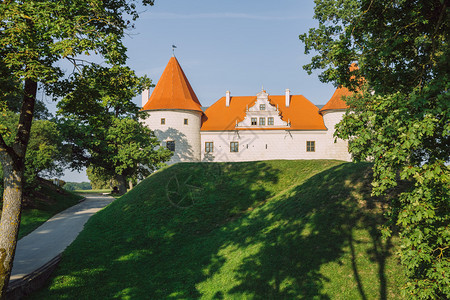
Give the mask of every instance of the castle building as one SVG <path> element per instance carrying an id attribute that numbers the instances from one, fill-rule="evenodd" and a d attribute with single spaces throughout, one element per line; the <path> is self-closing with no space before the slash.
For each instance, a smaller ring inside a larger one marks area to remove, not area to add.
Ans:
<path id="1" fill-rule="evenodd" d="M 164 146 L 172 150 L 174 154 L 169 164 L 178 162 L 207 161 L 223 162 L 232 161 L 252 161 L 278 159 L 334 159 L 351 161 L 347 141 L 333 138 L 335 125 L 341 120 L 348 105 L 340 98 L 351 94 L 346 88 L 338 88 L 328 102 L 320 109 L 302 95 L 292 95 L 287 88 L 284 95 L 270 95 L 264 89 L 254 96 L 232 96 L 228 90 L 225 95 L 204 111 L 179 63 L 175 57 L 171 57 L 162 75 L 150 97 L 148 90 L 142 93 L 142 110 L 148 113 L 144 122 L 152 130 Z"/>

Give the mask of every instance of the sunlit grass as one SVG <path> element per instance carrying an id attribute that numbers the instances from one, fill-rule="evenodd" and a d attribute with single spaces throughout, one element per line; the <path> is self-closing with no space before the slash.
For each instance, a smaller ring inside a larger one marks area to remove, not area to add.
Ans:
<path id="1" fill-rule="evenodd" d="M 192 163 L 178 164 L 156 173 L 90 219 L 82 233 L 64 254 L 61 264 L 49 286 L 35 296 L 36 299 L 111 298 L 136 299 L 293 299 L 298 298 L 313 299 L 376 299 L 381 298 L 398 299 L 402 280 L 401 270 L 394 252 L 395 240 L 383 242 L 375 229 L 382 223 L 382 207 L 378 200 L 369 198 L 369 165 L 316 160 L 312 161 L 275 161 L 240 163 Z"/>
<path id="2" fill-rule="evenodd" d="M 111 189 L 92 189 L 90 190 L 77 190 L 73 191 L 74 193 L 81 194 L 97 194 L 110 193 L 111 191 Z"/>

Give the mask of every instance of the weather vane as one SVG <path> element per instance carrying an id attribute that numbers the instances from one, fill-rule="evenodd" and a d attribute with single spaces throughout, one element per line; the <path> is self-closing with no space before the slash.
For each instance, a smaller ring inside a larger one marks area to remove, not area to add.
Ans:
<path id="1" fill-rule="evenodd" d="M 173 44 L 172 47 L 173 56 L 175 56 L 174 51 L 176 47 L 177 49 L 177 46 Z"/>

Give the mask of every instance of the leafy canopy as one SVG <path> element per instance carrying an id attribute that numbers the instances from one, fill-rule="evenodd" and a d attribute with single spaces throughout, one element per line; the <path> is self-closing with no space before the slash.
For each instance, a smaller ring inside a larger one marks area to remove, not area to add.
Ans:
<path id="1" fill-rule="evenodd" d="M 126 49 L 121 42 L 125 29 L 130 27 L 131 21 L 138 17 L 135 1 L 113 0 L 109 1 L 95 0 L 35 1 L 31 0 L 17 1 L 4 1 L 0 7 L 0 27 L 2 31 L 0 38 L 1 49 L 0 54 L 5 64 L 16 78 L 30 78 L 36 81 L 47 83 L 55 82 L 63 73 L 62 69 L 54 63 L 65 57 L 73 62 L 78 60 L 77 56 L 82 54 L 86 55 L 99 54 L 106 59 L 106 63 L 124 63 L 126 58 Z M 153 0 L 142 0 L 144 4 L 153 4 Z M 127 14 L 132 20 L 126 19 Z"/>
<path id="2" fill-rule="evenodd" d="M 26 189 L 31 189 L 36 187 L 37 182 L 37 178 L 46 175 L 60 175 L 62 171 L 60 162 L 64 151 L 61 145 L 62 141 L 62 137 L 55 123 L 49 120 L 35 120 L 31 128 L 31 134 L 25 160 L 25 177 Z M 15 138 L 14 128 L 16 128 L 19 121 L 19 115 L 9 111 L 1 112 L 0 126 L 4 128 L 5 141 L 7 145 L 12 145 Z"/>
<path id="3" fill-rule="evenodd" d="M 113 179 L 118 175 L 129 179 L 141 179 L 149 175 L 151 171 L 158 167 L 160 163 L 168 160 L 172 153 L 164 148 L 157 149 L 159 143 L 152 131 L 138 121 L 144 115 L 132 101 L 132 98 L 145 88 L 152 84 L 147 77 L 138 77 L 128 67 L 116 66 L 109 68 L 96 65 L 92 65 L 83 68 L 82 72 L 73 76 L 60 92 L 67 95 L 58 103 L 61 126 L 67 141 L 72 147 L 72 167 L 90 166 L 93 172 Z"/>
<path id="4" fill-rule="evenodd" d="M 359 92 L 346 100 L 350 107 L 343 120 L 337 127 L 337 136 L 349 140 L 349 149 L 355 160 L 373 160 L 374 166 L 373 194 L 380 195 L 395 192 L 400 194 L 389 206 L 389 229 L 384 232 L 389 235 L 391 230 L 398 230 L 402 241 L 402 246 L 399 252 L 401 260 L 405 266 L 409 280 L 405 285 L 404 295 L 413 298 L 450 298 L 450 233 L 448 225 L 450 221 L 449 161 L 450 139 L 449 58 L 449 32 L 447 0 L 398 0 L 394 1 L 368 0 L 338 0 L 326 1 L 316 0 L 315 17 L 319 22 L 318 26 L 299 36 L 305 44 L 305 52 L 317 51 L 310 63 L 303 67 L 310 73 L 313 69 L 325 69 L 320 76 L 322 81 L 335 83 Z M 350 70 L 351 63 L 357 63 L 359 68 Z"/>
<path id="5" fill-rule="evenodd" d="M 58 62 L 68 59 L 74 66 L 74 71 L 84 63 L 80 56 L 98 55 L 109 64 L 123 64 L 126 59 L 126 49 L 121 41 L 126 30 L 132 26 L 131 22 L 138 17 L 136 5 L 137 0 L 63 0 L 59 1 L 29 0 L 5 0 L 0 4 L 0 113 L 9 107 L 19 108 L 19 124 L 15 129 L 15 138 L 11 147 L 5 141 L 7 130 L 4 125 L 0 127 L 0 159 L 4 174 L 5 192 L 3 198 L 4 202 L 0 224 L 0 292 L 0 298 L 4 298 L 8 284 L 15 250 L 22 203 L 22 188 L 25 160 L 35 108 L 38 85 L 45 88 L 47 93 L 52 93 L 65 73 Z M 153 4 L 153 0 L 140 0 L 144 4 Z M 23 83 L 23 88 L 18 86 Z"/>

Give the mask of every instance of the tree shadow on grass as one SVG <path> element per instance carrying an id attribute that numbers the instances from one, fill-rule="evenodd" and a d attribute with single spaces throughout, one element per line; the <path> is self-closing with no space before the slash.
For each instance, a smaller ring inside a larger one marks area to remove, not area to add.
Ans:
<path id="1" fill-rule="evenodd" d="M 364 299 L 375 298 L 387 299 L 387 288 L 385 272 L 385 262 L 391 247 L 390 241 L 383 243 L 380 238 L 377 227 L 382 221 L 382 213 L 375 200 L 369 197 L 370 192 L 367 188 L 369 174 L 367 165 L 352 166 L 348 163 L 320 173 L 252 214 L 252 222 L 244 224 L 239 222 L 227 228 L 230 232 L 235 232 L 234 236 L 240 236 L 236 231 L 244 231 L 254 233 L 244 238 L 231 239 L 228 243 L 234 247 L 248 249 L 253 245 L 260 245 L 259 250 L 244 259 L 235 272 L 235 279 L 238 283 L 227 292 L 231 296 L 251 295 L 255 299 L 286 299 L 299 298 L 332 299 L 337 294 Z M 364 254 L 372 264 L 360 262 Z M 340 281 L 338 276 L 347 277 Z M 366 270 L 375 267 L 379 270 Z M 364 270 L 358 269 L 361 264 Z M 351 291 L 342 289 L 350 289 L 356 285 Z"/>
<path id="2" fill-rule="evenodd" d="M 385 260 L 391 246 L 381 243 L 375 226 L 380 223 L 375 203 L 363 198 L 368 165 L 343 164 L 327 170 L 296 186 L 292 180 L 281 179 L 280 175 L 289 164 L 307 164 L 298 162 L 252 162 L 228 164 L 206 163 L 179 164 L 153 175 L 147 183 L 141 184 L 91 219 L 79 237 L 65 253 L 61 265 L 54 278 L 51 288 L 36 295 L 36 299 L 106 298 L 157 299 L 192 299 L 196 298 L 219 299 L 233 298 L 278 299 L 306 298 L 329 299 L 338 294 L 347 299 L 356 298 L 368 299 L 377 294 L 382 299 L 386 298 Z M 177 193 L 167 193 L 167 189 L 178 189 L 180 185 L 171 185 L 175 177 L 187 193 L 195 187 L 190 204 L 178 207 L 167 198 Z M 367 274 L 367 270 L 361 270 L 361 255 L 370 258 L 378 268 L 378 275 Z M 290 176 L 298 176 L 312 169 L 319 170 L 319 166 L 327 162 L 311 162 L 308 167 L 296 169 Z M 368 281 L 378 281 L 370 287 Z M 373 285 L 380 291 L 372 292 Z"/>
<path id="3" fill-rule="evenodd" d="M 140 299 L 196 298 L 200 296 L 195 287 L 195 283 L 205 279 L 202 269 L 213 261 L 214 255 L 223 243 L 225 237 L 210 239 L 211 235 L 225 224 L 245 214 L 247 210 L 261 201 L 272 196 L 276 192 L 267 190 L 266 186 L 277 186 L 279 170 L 275 169 L 270 164 L 254 162 L 250 163 L 221 164 L 213 163 L 185 163 L 176 165 L 154 174 L 150 180 L 137 186 L 125 196 L 117 200 L 106 209 L 100 212 L 86 224 L 86 228 L 64 254 L 63 260 L 53 279 L 51 290 L 36 294 L 36 298 L 71 298 L 79 296 L 84 299 L 95 298 L 101 295 L 106 298 L 125 297 Z M 176 197 L 182 197 L 183 193 L 187 193 L 191 202 L 180 203 Z M 223 263 L 217 260 L 218 265 Z"/>

